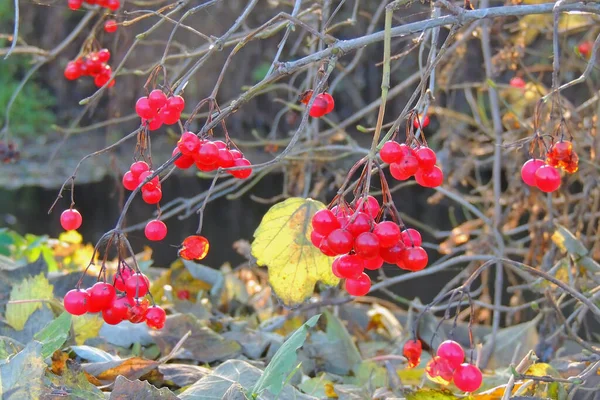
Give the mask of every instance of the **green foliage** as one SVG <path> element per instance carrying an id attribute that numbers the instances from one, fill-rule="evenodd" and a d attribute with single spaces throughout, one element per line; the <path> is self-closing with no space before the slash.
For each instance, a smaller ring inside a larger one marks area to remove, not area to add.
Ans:
<path id="1" fill-rule="evenodd" d="M 41 255 L 48 266 L 49 271 L 55 271 L 57 268 L 57 263 L 55 259 L 51 248 L 49 244 L 49 238 L 45 235 L 40 236 L 29 234 L 22 236 L 15 232 L 3 227 L 0 231 L 0 255 L 10 257 L 17 261 L 17 263 L 32 262 L 38 259 Z"/>

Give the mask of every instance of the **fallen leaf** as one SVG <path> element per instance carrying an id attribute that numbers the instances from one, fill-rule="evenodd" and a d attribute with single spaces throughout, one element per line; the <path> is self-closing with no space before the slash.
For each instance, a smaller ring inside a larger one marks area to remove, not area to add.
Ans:
<path id="1" fill-rule="evenodd" d="M 115 361 L 120 360 L 120 358 L 112 355 L 100 349 L 90 346 L 83 345 L 79 346 L 70 346 L 71 350 L 79 357 L 90 362 L 94 362 Z"/>
<path id="2" fill-rule="evenodd" d="M 12 358 L 5 364 L 0 365 L 0 377 L 1 383 L 0 394 L 0 398 L 13 399 L 36 399 L 40 398 L 42 390 L 42 378 L 46 369 L 46 364 L 41 356 L 42 344 L 36 341 L 32 341 L 25 348 Z"/>
<path id="3" fill-rule="evenodd" d="M 331 268 L 333 259 L 322 254 L 310 241 L 310 235 L 312 231 L 311 218 L 319 210 L 325 208 L 323 204 L 312 199 L 296 198 L 290 198 L 271 207 L 254 233 L 254 240 L 252 244 L 252 254 L 256 259 L 258 265 L 269 267 L 269 282 L 278 298 L 287 306 L 298 306 L 313 294 L 316 283 L 320 281 L 327 285 L 338 285 L 339 279 L 333 275 Z"/>
<path id="4" fill-rule="evenodd" d="M 80 366 L 72 362 L 67 362 L 65 367 L 61 372 L 60 376 L 50 373 L 45 374 L 51 385 L 45 387 L 43 399 L 53 399 L 58 397 L 56 393 L 56 388 L 63 388 L 69 399 L 80 399 L 91 400 L 96 399 L 101 400 L 105 399 L 103 392 L 90 383 Z"/>
<path id="5" fill-rule="evenodd" d="M 53 286 L 49 284 L 47 279 L 42 273 L 34 277 L 27 278 L 14 286 L 11 291 L 10 298 L 10 302 L 15 302 L 25 300 L 49 300 L 53 299 Z M 29 317 L 37 310 L 43 307 L 49 307 L 42 301 L 31 301 L 33 302 L 16 303 L 9 303 L 6 308 L 6 312 L 5 317 L 7 321 L 14 329 L 19 330 L 23 329 Z"/>
<path id="6" fill-rule="evenodd" d="M 159 362 L 138 357 L 133 357 L 124 360 L 120 360 L 82 364 L 85 371 L 99 380 L 102 381 L 112 382 L 120 375 L 124 376 L 131 379 L 136 379 L 142 376 L 159 365 Z"/>
<path id="7" fill-rule="evenodd" d="M 210 369 L 188 364 L 183 364 L 170 363 L 159 365 L 158 370 L 163 376 L 164 381 L 171 385 L 172 384 L 181 387 L 185 387 L 191 385 L 212 372 Z"/>
<path id="8" fill-rule="evenodd" d="M 78 345 L 84 344 L 87 339 L 97 337 L 99 333 L 101 328 L 104 324 L 103 320 L 100 314 L 84 314 L 73 319 L 73 329 L 75 333 L 75 340 Z"/>
<path id="9" fill-rule="evenodd" d="M 109 398 L 111 400 L 176 400 L 180 398 L 167 388 L 158 389 L 152 385 L 145 381 L 143 382 L 139 380 L 132 381 L 120 375 L 116 380 L 112 391 Z"/>
<path id="10" fill-rule="evenodd" d="M 34 339 L 42 343 L 42 357 L 45 359 L 61 348 L 68 338 L 71 327 L 71 322 L 72 318 L 70 314 L 64 311 L 58 318 L 48 324 L 40 331 L 34 335 Z"/>

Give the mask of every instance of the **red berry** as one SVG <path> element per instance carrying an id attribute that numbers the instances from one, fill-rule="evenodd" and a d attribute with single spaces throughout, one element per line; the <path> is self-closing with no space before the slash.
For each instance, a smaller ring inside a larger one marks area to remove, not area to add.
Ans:
<path id="1" fill-rule="evenodd" d="M 538 168 L 535 174 L 535 182 L 537 187 L 542 191 L 547 193 L 555 191 L 559 188 L 561 183 L 561 179 L 559 171 L 554 167 L 547 165 L 541 166 L 543 167 Z"/>
<path id="2" fill-rule="evenodd" d="M 177 146 L 181 153 L 188 156 L 195 156 L 199 149 L 200 149 L 201 143 L 200 139 L 192 132 L 184 132 L 181 137 L 177 143 Z"/>
<path id="3" fill-rule="evenodd" d="M 105 48 L 98 50 L 97 55 L 99 60 L 104 63 L 108 62 L 110 60 L 111 54 L 109 50 Z"/>
<path id="4" fill-rule="evenodd" d="M 466 363 L 465 363 L 458 366 L 454 372 L 453 378 L 455 386 L 459 389 L 465 392 L 473 392 L 479 389 L 481 386 L 483 379 L 481 371 L 476 366 Z"/>
<path id="5" fill-rule="evenodd" d="M 240 151 L 235 149 L 231 149 L 230 152 L 232 155 L 234 160 L 240 159 L 243 158 L 243 155 Z"/>
<path id="6" fill-rule="evenodd" d="M 337 263 L 337 271 L 339 275 L 343 278 L 350 279 L 358 279 L 363 272 L 364 268 L 364 262 L 362 258 L 356 255 L 350 255 L 346 254 L 336 259 Z"/>
<path id="7" fill-rule="evenodd" d="M 363 273 L 356 279 L 347 279 L 345 283 L 345 288 L 348 293 L 353 296 L 362 296 L 366 295 L 369 291 L 371 287 L 371 281 L 368 275 Z"/>
<path id="8" fill-rule="evenodd" d="M 413 368 L 417 366 L 420 362 L 420 358 L 422 353 L 422 345 L 420 340 L 408 340 L 403 347 L 403 355 L 407 358 L 408 362 L 408 368 Z"/>
<path id="9" fill-rule="evenodd" d="M 553 145 L 552 149 L 554 153 L 556 159 L 563 161 L 568 160 L 571 156 L 573 151 L 572 147 L 572 143 L 569 141 L 561 141 Z"/>
<path id="10" fill-rule="evenodd" d="M 206 257 L 208 253 L 209 249 L 209 242 L 205 237 L 197 235 L 192 235 L 194 236 L 189 236 L 183 241 L 182 246 L 179 252 L 179 256 L 184 259 L 189 260 L 200 260 Z"/>
<path id="11" fill-rule="evenodd" d="M 175 96 L 169 97 L 167 101 L 167 106 L 168 108 L 173 110 L 180 114 L 184 109 L 185 107 L 185 102 L 182 96 L 177 95 Z"/>
<path id="12" fill-rule="evenodd" d="M 593 42 L 589 41 L 581 42 L 578 46 L 578 50 L 581 55 L 586 58 L 589 58 L 591 54 L 593 47 Z"/>
<path id="13" fill-rule="evenodd" d="M 219 157 L 219 150 L 217 146 L 213 143 L 209 141 L 205 141 L 201 143 L 195 157 L 197 162 L 207 166 L 211 166 L 217 164 Z"/>
<path id="14" fill-rule="evenodd" d="M 370 216 L 374 220 L 378 215 L 380 210 L 380 206 L 378 201 L 375 197 L 368 195 L 365 203 L 365 199 L 361 197 L 357 204 L 356 209 L 358 211 L 363 212 Z"/>
<path id="15" fill-rule="evenodd" d="M 136 297 L 136 298 L 145 296 L 148 293 L 150 285 L 149 279 L 144 274 L 140 273 L 135 273 L 127 279 L 125 283 L 125 291 L 129 297 Z"/>
<path id="16" fill-rule="evenodd" d="M 145 183 L 142 187 L 142 192 L 155 189 L 161 189 L 161 185 L 158 176 L 154 176 L 149 182 Z M 152 170 L 144 172 L 143 173 L 139 175 L 139 180 L 140 184 L 141 184 L 146 181 L 146 180 L 150 175 L 154 174 L 154 173 L 155 172 Z"/>
<path id="17" fill-rule="evenodd" d="M 415 179 L 417 183 L 424 187 L 433 188 L 440 186 L 443 182 L 443 171 L 437 166 L 433 166 L 432 170 L 419 170 L 415 175 Z"/>
<path id="18" fill-rule="evenodd" d="M 401 232 L 402 240 L 406 247 L 407 246 L 421 246 L 422 242 L 422 239 L 420 234 L 417 230 L 411 228 L 407 229 L 406 229 Z"/>
<path id="19" fill-rule="evenodd" d="M 527 185 L 532 186 L 536 186 L 535 179 L 535 174 L 537 170 L 541 167 L 545 165 L 544 161 L 540 159 L 530 159 L 524 163 L 521 169 L 521 176 L 523 180 Z"/>
<path id="20" fill-rule="evenodd" d="M 108 308 L 103 310 L 102 311 L 102 316 L 105 323 L 109 325 L 116 325 L 123 321 L 124 319 L 112 306 Z"/>
<path id="21" fill-rule="evenodd" d="M 99 312 L 106 309 L 110 307 L 116 295 L 115 288 L 111 285 L 105 282 L 98 282 L 87 290 L 89 296 L 88 305 L 88 312 L 93 313 Z"/>
<path id="22" fill-rule="evenodd" d="M 142 124 L 143 124 L 148 127 L 149 130 L 152 131 L 158 130 L 161 126 L 162 128 L 163 123 L 162 119 L 158 116 L 156 116 L 156 117 L 150 120 L 148 120 L 142 119 Z"/>
<path id="23" fill-rule="evenodd" d="M 325 237 L 325 236 L 319 233 L 315 230 L 313 229 L 311 233 L 310 239 L 312 244 L 316 247 L 319 248 L 321 243 Z"/>
<path id="24" fill-rule="evenodd" d="M 403 158 L 404 154 L 402 148 L 400 144 L 394 141 L 387 141 L 382 147 L 380 151 L 380 157 L 383 162 L 390 164 L 398 162 Z"/>
<path id="25" fill-rule="evenodd" d="M 135 304 L 133 299 L 126 296 L 119 296 L 115 297 L 109 309 L 113 315 L 110 316 L 115 319 L 120 318 L 121 320 L 125 320 L 129 318 L 131 306 L 132 308 Z"/>
<path id="26" fill-rule="evenodd" d="M 437 160 L 436 155 L 434 151 L 428 147 L 419 147 L 415 152 L 415 156 L 418 162 L 420 169 L 427 171 L 431 170 L 435 165 Z"/>
<path id="27" fill-rule="evenodd" d="M 166 315 L 165 310 L 158 306 L 151 306 L 146 312 L 145 316 L 148 327 L 156 329 L 163 329 L 166 319 Z"/>
<path id="28" fill-rule="evenodd" d="M 399 162 L 390 164 L 390 172 L 393 177 L 397 180 L 406 180 L 415 175 L 419 169 L 419 164 L 415 156 L 406 156 Z"/>
<path id="29" fill-rule="evenodd" d="M 120 1 L 118 0 L 107 0 L 107 9 L 108 7 L 111 11 L 115 11 L 119 9 L 120 5 Z"/>
<path id="30" fill-rule="evenodd" d="M 340 224 L 333 212 L 327 209 L 323 209 L 318 211 L 313 215 L 312 220 L 313 230 L 324 236 L 328 235 L 333 231 L 341 228 Z"/>
<path id="31" fill-rule="evenodd" d="M 423 269 L 427 266 L 428 260 L 428 255 L 426 251 L 421 247 L 415 246 L 417 247 L 407 247 L 402 253 L 401 259 L 402 263 L 406 269 L 415 272 Z"/>
<path id="32" fill-rule="evenodd" d="M 159 203 L 162 198 L 162 192 L 160 188 L 156 187 L 151 187 L 145 190 L 142 190 L 142 200 L 148 204 L 155 204 Z"/>
<path id="33" fill-rule="evenodd" d="M 134 301 L 132 306 L 129 309 L 128 320 L 133 323 L 140 323 L 145 321 L 146 317 L 146 312 L 149 306 L 149 302 L 148 299 L 139 299 Z"/>
<path id="34" fill-rule="evenodd" d="M 74 230 L 79 228 L 82 224 L 82 217 L 80 213 L 75 209 L 70 209 L 63 211 L 60 217 L 60 222 L 63 229 L 67 230 Z"/>
<path id="35" fill-rule="evenodd" d="M 142 97 L 137 100 L 135 107 L 136 112 L 138 116 L 144 119 L 150 119 L 154 118 L 157 114 L 157 110 L 151 107 L 148 97 Z"/>
<path id="36" fill-rule="evenodd" d="M 144 173 L 149 171 L 150 169 L 149 165 L 146 162 L 142 161 L 138 161 L 134 163 L 130 166 L 130 170 L 134 177 L 139 178 Z"/>
<path id="37" fill-rule="evenodd" d="M 309 115 L 314 118 L 319 118 L 323 116 L 327 113 L 328 105 L 329 107 L 327 100 L 322 97 L 322 95 L 318 95 L 314 101 L 309 111 Z"/>
<path id="38" fill-rule="evenodd" d="M 235 159 L 235 163 L 234 166 L 237 167 L 245 166 L 249 168 L 245 168 L 237 170 L 232 170 L 228 172 L 234 177 L 238 179 L 245 179 L 249 177 L 252 173 L 252 170 L 250 161 L 244 158 L 240 158 L 242 159 Z"/>
<path id="39" fill-rule="evenodd" d="M 420 115 L 419 114 L 418 118 L 415 118 L 413 122 L 413 125 L 415 129 L 418 129 L 421 124 L 422 126 L 422 128 L 426 128 L 429 125 L 430 121 L 430 117 L 427 115 L 424 116 Z M 420 123 L 419 125 L 419 121 L 420 119 Z"/>
<path id="40" fill-rule="evenodd" d="M 374 233 L 368 232 L 364 232 L 357 236 L 354 242 L 354 249 L 357 255 L 365 260 L 375 258 L 379 255 L 380 248 L 379 241 L 378 237 Z"/>
<path id="41" fill-rule="evenodd" d="M 446 340 L 439 345 L 436 354 L 439 357 L 445 359 L 453 370 L 459 366 L 464 360 L 465 356 L 464 350 L 460 344 L 452 340 Z"/>
<path id="42" fill-rule="evenodd" d="M 399 242 L 394 245 L 390 247 L 386 248 L 380 248 L 379 256 L 387 263 L 390 264 L 396 264 L 401 261 L 402 254 L 405 248 L 402 242 Z"/>
<path id="43" fill-rule="evenodd" d="M 364 260 L 364 268 L 368 270 L 376 270 L 382 267 L 384 262 L 384 261 L 379 255 L 374 258 Z"/>
<path id="44" fill-rule="evenodd" d="M 83 4 L 83 0 L 68 0 L 68 7 L 72 10 L 78 10 L 82 5 Z"/>
<path id="45" fill-rule="evenodd" d="M 224 142 L 220 140 L 216 140 L 218 141 L 213 141 L 213 142 L 217 147 L 219 150 L 226 149 L 227 149 L 227 144 Z"/>
<path id="46" fill-rule="evenodd" d="M 185 155 L 182 154 L 176 161 L 175 159 L 174 165 L 178 168 L 183 169 L 187 169 L 193 165 L 194 165 L 195 161 L 194 157 Z M 174 156 L 181 153 L 177 147 L 172 151 L 172 156 Z"/>
<path id="47" fill-rule="evenodd" d="M 157 220 L 149 221 L 145 227 L 145 235 L 148 240 L 155 241 L 159 241 L 163 240 L 166 236 L 167 232 L 167 227 L 163 221 Z"/>
<path id="48" fill-rule="evenodd" d="M 328 93 L 323 93 L 319 95 L 316 97 L 320 97 L 327 102 L 327 107 L 325 113 L 326 114 L 328 114 L 334 110 L 335 104 L 333 97 Z"/>
<path id="49" fill-rule="evenodd" d="M 139 184 L 139 180 L 135 177 L 133 175 L 131 171 L 127 171 L 123 176 L 122 181 L 124 188 L 130 191 L 132 191 L 136 189 Z"/>
<path id="50" fill-rule="evenodd" d="M 427 364 L 425 370 L 429 378 L 438 381 L 441 379 L 443 383 L 447 384 L 452 381 L 453 377 L 453 369 L 449 364 L 447 360 L 441 358 L 436 356 L 431 359 Z"/>
<path id="51" fill-rule="evenodd" d="M 392 246 L 399 242 L 401 235 L 398 225 L 391 221 L 384 221 L 375 225 L 373 232 L 379 239 L 381 248 L 387 248 Z"/>
<path id="52" fill-rule="evenodd" d="M 158 116 L 163 122 L 164 124 L 169 125 L 173 125 L 179 122 L 181 116 L 179 112 L 173 109 L 168 108 L 168 106 L 160 109 Z"/>
<path id="53" fill-rule="evenodd" d="M 351 233 L 346 230 L 342 229 L 336 229 L 330 233 L 327 237 L 327 243 L 330 249 L 337 254 L 347 254 L 352 250 L 354 238 Z"/>
<path id="54" fill-rule="evenodd" d="M 336 253 L 336 252 L 331 249 L 328 243 L 327 238 L 324 238 L 319 246 L 319 251 L 320 249 L 321 253 L 329 257 L 333 257 L 339 254 Z"/>
<path id="55" fill-rule="evenodd" d="M 335 259 L 334 260 L 332 264 L 332 273 L 337 277 L 341 279 L 345 278 L 341 275 L 341 274 L 338 269 L 340 257 L 339 257 Z"/>
<path id="56" fill-rule="evenodd" d="M 80 66 L 76 62 L 72 61 L 68 63 L 64 71 L 64 75 L 66 79 L 71 80 L 75 80 L 79 78 L 82 74 Z"/>
<path id="57" fill-rule="evenodd" d="M 121 267 L 116 274 L 114 278 L 114 285 L 116 290 L 123 292 L 126 290 L 125 282 L 136 272 L 132 269 L 127 267 Z"/>
<path id="58" fill-rule="evenodd" d="M 183 289 L 178 291 L 177 291 L 176 295 L 179 300 L 189 300 L 191 296 L 190 293 L 190 291 L 185 289 Z"/>
<path id="59" fill-rule="evenodd" d="M 167 97 L 163 91 L 159 89 L 154 89 L 156 90 L 152 90 L 148 96 L 148 99 L 151 107 L 155 109 L 159 109 L 166 105 L 167 103 Z"/>
<path id="60" fill-rule="evenodd" d="M 512 87 L 521 89 L 525 88 L 526 84 L 526 82 L 520 77 L 514 77 L 510 80 L 509 85 Z"/>
<path id="61" fill-rule="evenodd" d="M 116 32 L 117 28 L 117 21 L 116 21 L 113 19 L 108 19 L 104 24 L 104 31 L 108 33 L 111 33 Z"/>
<path id="62" fill-rule="evenodd" d="M 73 315 L 82 315 L 86 313 L 89 300 L 89 295 L 86 291 L 78 289 L 73 289 L 65 294 L 63 303 L 65 310 L 69 313 Z"/>
<path id="63" fill-rule="evenodd" d="M 218 167 L 225 168 L 229 168 L 234 166 L 235 164 L 235 160 L 233 156 L 229 150 L 225 148 L 220 148 L 218 154 L 218 159 L 217 163 Z"/>
<path id="64" fill-rule="evenodd" d="M 344 228 L 349 231 L 355 238 L 362 233 L 371 231 L 373 219 L 363 212 L 357 212 L 349 218 L 348 223 Z"/>
<path id="65" fill-rule="evenodd" d="M 100 88 L 101 87 L 108 83 L 107 87 L 109 88 L 114 86 L 115 82 L 115 79 L 111 80 L 111 69 L 109 65 L 105 66 L 102 72 L 95 76 L 94 81 L 95 86 Z"/>

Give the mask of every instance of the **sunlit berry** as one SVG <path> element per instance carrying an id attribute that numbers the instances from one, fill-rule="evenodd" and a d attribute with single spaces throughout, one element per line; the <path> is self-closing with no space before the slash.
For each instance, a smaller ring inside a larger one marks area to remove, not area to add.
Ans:
<path id="1" fill-rule="evenodd" d="M 436 354 L 439 357 L 445 359 L 453 370 L 457 368 L 463 362 L 465 358 L 465 354 L 462 346 L 458 343 L 452 340 L 446 340 L 439 345 Z"/>
<path id="2" fill-rule="evenodd" d="M 391 221 L 383 221 L 376 224 L 372 232 L 379 238 L 380 246 L 384 248 L 390 247 L 398 243 L 401 237 L 401 233 L 399 228 L 397 224 Z"/>
<path id="3" fill-rule="evenodd" d="M 74 209 L 67 209 L 61 214 L 60 219 L 61 226 L 66 230 L 75 230 L 79 228 L 82 224 L 82 217 L 78 210 Z"/>
<path id="4" fill-rule="evenodd" d="M 366 295 L 369 291 L 371 287 L 371 281 L 368 275 L 363 272 L 358 278 L 354 279 L 347 279 L 345 283 L 345 288 L 348 293 L 352 296 L 362 296 Z"/>
<path id="5" fill-rule="evenodd" d="M 157 220 L 151 220 L 146 224 L 144 232 L 147 239 L 153 241 L 161 241 L 166 237 L 167 233 L 167 227 L 163 221 Z"/>
<path id="6" fill-rule="evenodd" d="M 561 179 L 559 171 L 554 167 L 548 165 L 544 165 L 537 169 L 535 176 L 535 184 L 541 191 L 546 192 L 552 192 L 558 189 L 561 183 Z"/>
<path id="7" fill-rule="evenodd" d="M 522 179 L 527 185 L 532 186 L 536 186 L 535 177 L 536 171 L 541 167 L 545 165 L 544 161 L 540 159 L 530 159 L 524 163 L 521 169 L 521 175 Z"/>
<path id="8" fill-rule="evenodd" d="M 78 289 L 71 289 L 65 296 L 63 302 L 64 307 L 67 312 L 73 315 L 84 315 L 87 311 L 87 306 L 89 299 L 89 295 L 86 291 Z"/>
<path id="9" fill-rule="evenodd" d="M 481 387 L 483 381 L 483 377 L 481 371 L 476 366 L 466 363 L 465 363 L 458 366 L 454 372 L 453 378 L 455 386 L 460 390 L 467 392 L 473 392 L 477 390 Z"/>

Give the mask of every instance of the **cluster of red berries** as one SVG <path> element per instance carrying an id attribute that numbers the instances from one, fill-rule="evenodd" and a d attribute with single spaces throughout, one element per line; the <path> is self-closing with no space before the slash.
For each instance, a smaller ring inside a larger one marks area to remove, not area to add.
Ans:
<path id="1" fill-rule="evenodd" d="M 113 19 L 110 19 L 106 21 L 104 25 L 104 31 L 108 33 L 112 33 L 116 31 L 118 27 L 117 22 L 117 21 Z"/>
<path id="2" fill-rule="evenodd" d="M 120 0 L 68 0 L 68 7 L 72 10 L 76 10 L 80 9 L 84 2 L 90 6 L 97 5 L 101 7 L 106 8 L 112 11 L 116 11 L 120 8 L 121 4 Z"/>
<path id="3" fill-rule="evenodd" d="M 16 144 L 12 142 L 8 142 L 0 141 L 0 162 L 5 163 L 3 164 L 13 163 L 19 160 L 20 156 L 20 153 L 17 148 Z"/>
<path id="4" fill-rule="evenodd" d="M 243 153 L 236 149 L 230 149 L 228 145 L 222 141 L 201 140 L 197 135 L 191 132 L 184 132 L 172 153 L 173 157 L 181 152 L 181 156 L 175 161 L 175 165 L 181 169 L 186 169 L 195 164 L 200 171 L 208 172 L 213 171 L 219 168 L 248 167 L 229 171 L 227 172 L 238 179 L 246 179 L 251 175 L 252 170 L 250 161 L 243 157 Z"/>
<path id="5" fill-rule="evenodd" d="M 325 92 L 317 95 L 309 111 L 309 115 L 314 118 L 319 118 L 332 112 L 335 106 L 335 102 L 331 94 Z M 302 95 L 300 102 L 307 105 L 309 102 L 313 94 L 313 90 L 309 90 Z"/>
<path id="6" fill-rule="evenodd" d="M 345 204 L 322 210 L 315 213 L 312 220 L 311 242 L 324 254 L 331 257 L 338 256 L 333 262 L 332 271 L 339 278 L 346 279 L 345 286 L 347 292 L 352 295 L 359 296 L 365 295 L 370 290 L 371 282 L 369 277 L 363 270 L 375 270 L 380 269 L 384 262 L 394 264 L 403 269 L 410 271 L 417 271 L 426 267 L 428 260 L 427 252 L 421 247 L 422 242 L 420 233 L 413 229 L 402 229 L 394 221 L 384 221 L 376 222 L 380 211 L 379 201 L 371 195 L 366 198 L 359 198 L 356 208 Z"/>
<path id="7" fill-rule="evenodd" d="M 420 146 L 413 149 L 411 146 L 393 141 L 388 141 L 382 147 L 380 151 L 380 157 L 382 161 L 390 164 L 390 172 L 393 178 L 402 181 L 406 180 L 413 176 L 418 184 L 424 187 L 432 188 L 440 186 L 443 181 L 443 171 L 436 165 L 437 159 L 436 153 L 430 148 L 426 146 Z"/>
<path id="8" fill-rule="evenodd" d="M 101 313 L 106 324 L 116 325 L 125 320 L 135 323 L 145 322 L 150 328 L 161 329 L 164 325 L 167 316 L 163 308 L 155 305 L 151 306 L 149 300 L 143 297 L 148 293 L 150 284 L 149 280 L 143 273 L 137 273 L 128 266 L 122 266 L 115 276 L 113 285 L 105 282 L 98 282 L 88 289 L 72 289 L 65 296 L 63 303 L 66 311 L 73 315 L 82 315 L 86 313 Z M 117 291 L 124 293 L 118 295 Z"/>
<path id="9" fill-rule="evenodd" d="M 521 170 L 521 176 L 523 180 L 527 185 L 538 188 L 542 191 L 547 193 L 556 191 L 560 187 L 561 181 L 561 177 L 558 168 L 570 174 L 575 173 L 578 169 L 578 157 L 576 153 L 573 149 L 571 141 L 561 141 L 552 145 L 547 153 L 546 160 L 536 159 L 531 159 L 524 163 Z"/>
<path id="10" fill-rule="evenodd" d="M 126 190 L 134 191 L 146 178 L 154 173 L 146 162 L 142 161 L 136 161 L 131 165 L 129 170 L 123 176 L 122 183 Z M 147 183 L 143 185 L 141 189 L 142 193 L 142 199 L 148 204 L 158 204 L 162 198 L 161 184 L 157 175 Z"/>
<path id="11" fill-rule="evenodd" d="M 464 362 L 465 358 L 465 354 L 460 344 L 452 340 L 448 340 L 441 343 L 438 347 L 436 354 L 428 363 L 425 370 L 428 378 L 438 383 L 447 384 L 453 382 L 458 389 L 465 392 L 473 392 L 477 390 L 481 387 L 483 379 L 482 374 L 477 366 Z M 403 351 L 404 356 L 408 359 L 410 369 L 419 364 L 422 348 L 419 340 L 410 340 L 405 343 Z"/>
<path id="12" fill-rule="evenodd" d="M 147 96 L 141 97 L 136 101 L 135 110 L 137 114 L 142 120 L 142 124 L 148 127 L 149 131 L 153 131 L 159 129 L 163 124 L 170 125 L 176 124 L 180 120 L 181 114 L 185 107 L 185 102 L 182 96 L 167 96 L 161 89 L 155 89 Z"/>
<path id="13" fill-rule="evenodd" d="M 101 87 L 110 81 L 108 87 L 112 87 L 115 83 L 114 79 L 111 80 L 112 70 L 108 62 L 111 56 L 109 49 L 102 49 L 96 52 L 91 52 L 84 57 L 77 58 L 76 60 L 68 62 L 68 63 L 64 71 L 65 78 L 69 80 L 76 80 L 83 76 L 90 76 L 94 79 L 94 83 L 97 87 Z"/>

